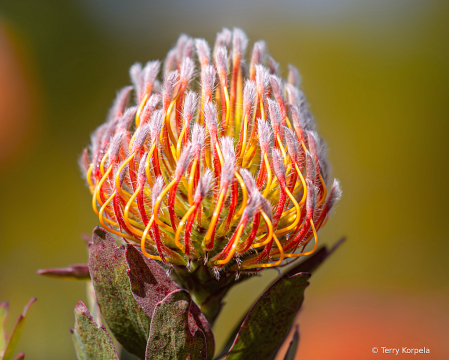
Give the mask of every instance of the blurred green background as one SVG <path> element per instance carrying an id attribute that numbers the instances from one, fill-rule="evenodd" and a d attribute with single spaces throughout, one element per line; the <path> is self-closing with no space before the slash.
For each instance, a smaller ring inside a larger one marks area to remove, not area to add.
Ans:
<path id="1" fill-rule="evenodd" d="M 90 195 L 78 171 L 77 160 L 91 133 L 104 119 L 117 89 L 129 83 L 128 68 L 135 62 L 163 58 L 182 32 L 194 37 L 204 37 L 212 44 L 222 27 L 242 27 L 252 42 L 264 38 L 272 56 L 286 69 L 288 62 L 298 67 L 303 77 L 303 87 L 318 123 L 318 130 L 327 142 L 334 176 L 340 179 L 344 193 L 336 212 L 320 235 L 321 241 L 330 245 L 345 234 L 348 242 L 312 277 L 303 309 L 298 318 L 301 334 L 300 354 L 302 359 L 365 359 L 383 356 L 371 354 L 371 347 L 428 347 L 431 352 L 428 359 L 449 359 L 449 226 L 448 196 L 449 170 L 449 1 L 415 0 L 219 1 L 167 1 L 163 2 L 102 0 L 1 0 L 0 10 L 0 301 L 9 300 L 12 312 L 7 324 L 10 328 L 29 298 L 36 296 L 38 301 L 31 310 L 19 348 L 31 359 L 75 359 L 69 331 L 73 324 L 73 308 L 78 300 L 85 300 L 85 283 L 59 281 L 37 276 L 35 270 L 86 262 L 86 246 L 80 238 L 81 233 L 89 233 L 98 222 L 90 207 Z M 217 342 L 222 345 L 226 333 L 277 274 L 274 270 L 235 288 L 227 298 L 228 305 L 217 322 Z"/>

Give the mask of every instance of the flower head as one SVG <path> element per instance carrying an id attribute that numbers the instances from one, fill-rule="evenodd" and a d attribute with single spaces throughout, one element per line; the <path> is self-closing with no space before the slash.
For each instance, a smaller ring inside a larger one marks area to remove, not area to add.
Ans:
<path id="1" fill-rule="evenodd" d="M 255 42 L 248 67 L 244 58 L 248 41 L 245 34 L 238 28 L 231 32 L 225 28 L 218 36 L 212 53 L 205 39 L 193 40 L 183 34 L 165 60 L 161 78 L 159 61 L 133 65 L 130 71 L 133 87 L 127 86 L 119 92 L 105 123 L 94 132 L 90 149 L 83 152 L 80 163 L 93 195 L 92 206 L 102 225 L 107 231 L 140 246 L 143 255 L 170 265 L 189 266 L 197 261 L 203 263 L 217 274 L 225 270 L 250 272 L 281 265 L 287 258 L 298 258 L 312 253 L 318 245 L 317 231 L 326 223 L 331 209 L 341 194 L 338 180 L 329 185 L 327 177 L 328 172 L 323 142 L 315 131 L 315 124 L 299 86 L 301 80 L 298 71 L 290 64 L 287 80 L 279 78 L 279 65 L 267 55 L 265 42 Z M 136 105 L 128 105 L 131 91 L 135 93 Z M 305 250 L 310 242 L 310 250 Z"/>

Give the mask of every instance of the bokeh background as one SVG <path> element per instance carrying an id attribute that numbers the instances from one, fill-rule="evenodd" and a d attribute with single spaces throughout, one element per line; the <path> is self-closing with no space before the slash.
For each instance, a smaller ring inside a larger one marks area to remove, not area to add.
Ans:
<path id="1" fill-rule="evenodd" d="M 428 347 L 431 352 L 427 359 L 449 359 L 449 213 L 448 209 L 449 159 L 449 2 L 433 0 L 282 0 L 224 1 L 50 0 L 1 0 L 0 5 L 0 301 L 10 300 L 12 314 L 7 323 L 10 329 L 29 297 L 39 298 L 31 310 L 19 347 L 31 359 L 75 359 L 69 331 L 73 324 L 73 308 L 78 300 L 85 300 L 85 283 L 59 281 L 37 276 L 35 270 L 85 262 L 88 254 L 80 233 L 89 233 L 98 222 L 90 207 L 90 195 L 78 172 L 77 160 L 92 131 L 102 123 L 117 89 L 129 83 L 128 68 L 135 62 L 163 58 L 182 32 L 194 37 L 205 37 L 211 44 L 221 27 L 242 27 L 252 42 L 264 38 L 271 55 L 286 69 L 288 62 L 298 67 L 303 77 L 303 87 L 322 135 L 327 142 L 334 176 L 340 178 L 344 194 L 335 214 L 319 237 L 329 245 L 344 235 L 348 241 L 313 276 L 299 320 L 301 336 L 300 359 L 372 359 L 389 355 L 371 354 L 372 347 Z M 236 287 L 227 298 L 228 305 L 217 322 L 217 343 L 223 344 L 226 333 L 277 274 L 275 270 Z"/>

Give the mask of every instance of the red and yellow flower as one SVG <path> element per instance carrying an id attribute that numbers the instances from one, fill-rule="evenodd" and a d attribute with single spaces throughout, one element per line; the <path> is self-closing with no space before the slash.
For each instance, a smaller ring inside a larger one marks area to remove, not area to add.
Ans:
<path id="1" fill-rule="evenodd" d="M 119 92 L 106 121 L 92 134 L 92 145 L 82 154 L 81 165 L 92 193 L 92 207 L 106 231 L 139 245 L 144 256 L 166 263 L 190 267 L 194 263 L 200 261 L 217 274 L 226 269 L 242 272 L 251 272 L 282 265 L 289 258 L 297 258 L 313 253 L 318 245 L 317 231 L 326 223 L 331 209 L 340 196 L 340 188 L 337 179 L 330 186 L 323 142 L 316 132 L 314 121 L 301 90 L 299 72 L 290 65 L 287 80 L 281 80 L 278 64 L 266 54 L 265 42 L 255 42 L 248 66 L 244 59 L 247 42 L 246 36 L 240 29 L 226 30 L 218 34 L 212 54 L 206 41 L 182 35 L 163 63 L 161 83 L 158 79 L 161 66 L 159 61 L 132 65 L 130 72 L 133 86 L 127 86 Z M 131 93 L 136 97 L 136 106 L 128 106 Z"/>

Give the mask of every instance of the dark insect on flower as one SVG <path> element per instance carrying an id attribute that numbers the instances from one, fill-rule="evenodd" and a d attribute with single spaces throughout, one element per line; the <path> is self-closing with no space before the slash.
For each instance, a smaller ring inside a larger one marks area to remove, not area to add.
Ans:
<path id="1" fill-rule="evenodd" d="M 214 274 L 229 270 L 240 273 L 260 271 L 265 268 L 280 266 L 289 258 L 297 258 L 314 253 L 318 244 L 317 232 L 327 221 L 330 211 L 341 195 L 339 181 L 329 182 L 323 142 L 315 131 L 315 124 L 299 86 L 301 80 L 298 71 L 290 64 L 287 80 L 279 78 L 279 65 L 267 55 L 265 42 L 255 42 L 248 67 L 244 59 L 248 40 L 240 29 L 219 33 L 212 54 L 205 40 L 194 40 L 182 35 L 175 48 L 170 51 L 163 67 L 163 77 L 158 78 L 161 65 L 159 61 L 133 65 L 130 71 L 136 105 L 128 107 L 131 87 L 127 86 L 119 92 L 105 123 L 94 132 L 89 150 L 84 150 L 80 163 L 92 193 L 92 206 L 102 225 L 107 231 L 139 246 L 146 257 L 171 265 L 190 267 L 192 263 L 201 262 Z"/>

